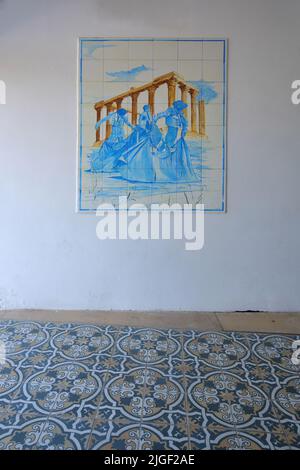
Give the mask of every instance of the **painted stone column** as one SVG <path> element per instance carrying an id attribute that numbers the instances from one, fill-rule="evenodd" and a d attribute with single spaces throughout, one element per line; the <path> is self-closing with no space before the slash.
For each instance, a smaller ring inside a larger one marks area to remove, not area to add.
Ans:
<path id="1" fill-rule="evenodd" d="M 111 125 L 108 119 L 106 122 L 106 134 L 105 139 L 106 139 L 110 136 L 111 132 Z M 113 109 L 112 103 L 106 105 L 107 115 L 112 112 L 112 108 Z"/>
<path id="2" fill-rule="evenodd" d="M 117 110 L 119 110 L 121 108 L 122 104 L 122 99 L 118 99 L 117 101 L 116 99 Z"/>
<path id="3" fill-rule="evenodd" d="M 131 123 L 132 125 L 136 125 L 137 124 L 137 120 L 138 108 L 137 109 L 138 101 L 138 97 L 139 93 L 132 93 L 131 97 L 132 103 L 132 110 Z"/>
<path id="4" fill-rule="evenodd" d="M 206 125 L 205 108 L 205 104 L 204 100 L 200 100 L 198 104 L 199 116 L 199 134 L 201 137 L 205 137 L 206 135 Z"/>
<path id="5" fill-rule="evenodd" d="M 197 120 L 196 101 L 196 97 L 198 93 L 198 91 L 194 89 L 190 89 L 189 94 L 190 92 L 191 100 L 191 132 L 196 133 L 197 133 Z"/>
<path id="6" fill-rule="evenodd" d="M 151 86 L 148 90 L 148 101 L 151 113 L 153 116 L 155 113 L 155 92 L 157 87 L 155 86 Z"/>
<path id="7" fill-rule="evenodd" d="M 176 87 L 177 83 L 176 79 L 172 78 L 167 82 L 168 90 L 168 105 L 169 107 L 173 105 L 173 103 L 176 99 Z"/>
<path id="8" fill-rule="evenodd" d="M 101 115 L 102 107 L 100 107 L 96 109 L 97 117 L 97 122 L 101 119 Z M 100 126 L 96 131 L 96 142 L 99 142 L 100 140 Z"/>
<path id="9" fill-rule="evenodd" d="M 101 119 L 101 115 L 104 103 L 105 102 L 101 101 L 95 104 L 94 108 L 96 111 L 96 122 L 97 122 Z M 101 136 L 101 130 L 99 126 L 99 129 L 96 130 L 96 142 L 100 142 Z"/>
<path id="10" fill-rule="evenodd" d="M 186 84 L 180 84 L 179 87 L 181 91 L 181 99 L 184 103 L 188 104 L 188 88 Z M 186 107 L 183 112 L 184 112 L 185 117 L 187 118 L 188 114 L 188 110 Z"/>

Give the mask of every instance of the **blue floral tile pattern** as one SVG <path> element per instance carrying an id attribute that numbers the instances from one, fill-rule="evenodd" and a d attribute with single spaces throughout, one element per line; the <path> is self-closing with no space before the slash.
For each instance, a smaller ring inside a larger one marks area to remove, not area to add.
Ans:
<path id="1" fill-rule="evenodd" d="M 170 450 L 199 449 L 300 449 L 300 366 L 292 363 L 293 341 L 300 337 L 289 335 L 208 331 L 204 332 L 75 324 L 41 323 L 34 321 L 9 321 L 0 321 L 0 339 L 6 346 L 6 360 L 0 364 L 0 449 L 127 449 Z"/>

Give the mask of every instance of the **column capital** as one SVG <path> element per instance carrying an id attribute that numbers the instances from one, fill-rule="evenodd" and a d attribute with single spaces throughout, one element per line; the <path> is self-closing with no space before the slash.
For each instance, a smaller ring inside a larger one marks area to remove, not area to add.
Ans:
<path id="1" fill-rule="evenodd" d="M 178 85 L 181 91 L 187 91 L 188 89 L 188 85 L 185 83 L 180 83 L 179 81 Z"/>
<path id="2" fill-rule="evenodd" d="M 167 80 L 167 83 L 171 85 L 176 85 L 178 83 L 178 79 L 175 77 L 171 77 L 171 78 Z"/>
<path id="3" fill-rule="evenodd" d="M 97 111 L 99 109 L 101 110 L 104 106 L 104 100 L 97 102 L 94 106 L 94 107 Z"/>
<path id="4" fill-rule="evenodd" d="M 123 99 L 121 98 L 120 98 L 116 100 L 117 109 L 118 111 L 121 107 Z"/>
<path id="5" fill-rule="evenodd" d="M 131 99 L 134 101 L 136 101 L 138 99 L 139 93 L 140 92 L 134 92 L 130 94 Z"/>
<path id="6" fill-rule="evenodd" d="M 149 92 L 155 92 L 156 90 L 160 85 L 152 83 L 147 89 Z"/>
<path id="7" fill-rule="evenodd" d="M 193 88 L 190 88 L 189 91 L 190 94 L 193 98 L 197 96 L 199 92 L 197 92 L 199 91 Z"/>

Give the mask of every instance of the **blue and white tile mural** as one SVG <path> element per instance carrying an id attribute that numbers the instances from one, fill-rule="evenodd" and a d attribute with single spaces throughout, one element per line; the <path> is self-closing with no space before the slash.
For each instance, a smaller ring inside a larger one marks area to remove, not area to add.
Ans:
<path id="1" fill-rule="evenodd" d="M 79 110 L 78 211 L 95 211 L 100 203 L 110 203 L 117 206 L 119 196 L 126 196 L 129 203 L 143 203 L 148 206 L 152 203 L 204 204 L 205 210 L 220 212 L 225 211 L 226 131 L 226 74 L 227 42 L 222 39 L 128 39 L 81 38 L 79 44 Z"/>

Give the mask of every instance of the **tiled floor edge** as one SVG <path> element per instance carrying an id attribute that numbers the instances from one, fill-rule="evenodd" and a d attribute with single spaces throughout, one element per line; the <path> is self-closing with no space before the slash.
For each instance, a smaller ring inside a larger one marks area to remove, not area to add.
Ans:
<path id="1" fill-rule="evenodd" d="M 179 311 L 127 311 L 115 310 L 107 311 L 101 310 L 97 311 L 93 310 L 38 310 L 27 309 L 23 310 L 0 310 L 0 319 L 25 320 L 64 323 L 68 322 L 79 323 L 111 324 L 117 326 L 149 327 L 153 328 L 172 329 L 194 329 L 199 330 L 260 332 L 271 333 L 296 334 L 300 333 L 300 312 L 223 312 Z"/>
<path id="2" fill-rule="evenodd" d="M 67 323 L 67 322 L 78 323 L 110 324 L 117 326 L 148 327 L 166 329 L 189 329 L 220 330 L 220 324 L 214 312 L 197 312 L 175 311 L 143 311 L 113 310 L 109 311 L 99 310 L 29 310 L 0 310 L 0 319 L 27 320 L 46 322 Z"/>

